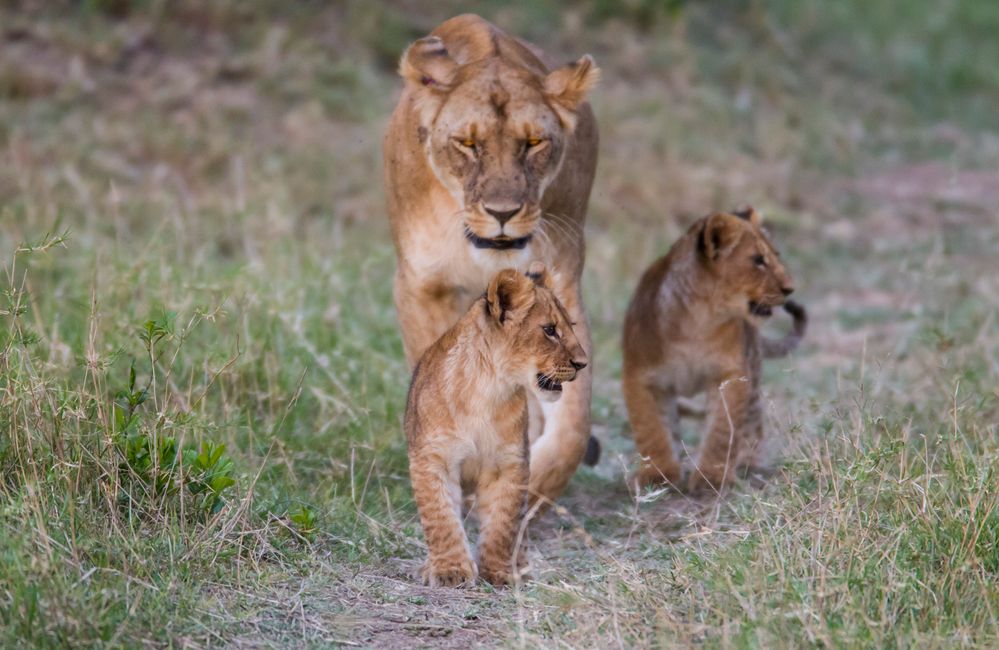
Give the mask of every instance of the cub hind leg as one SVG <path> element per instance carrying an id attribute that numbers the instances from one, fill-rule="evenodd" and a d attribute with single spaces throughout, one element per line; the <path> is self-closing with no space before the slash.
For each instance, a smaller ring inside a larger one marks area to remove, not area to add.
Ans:
<path id="1" fill-rule="evenodd" d="M 719 386 L 708 391 L 707 409 L 709 414 L 708 429 L 703 439 L 696 467 L 690 474 L 687 484 L 688 490 L 695 492 L 707 489 L 718 490 L 733 480 L 737 468 L 745 463 L 747 427 L 753 413 L 759 413 L 758 398 L 751 379 L 742 375 L 722 381 Z"/>

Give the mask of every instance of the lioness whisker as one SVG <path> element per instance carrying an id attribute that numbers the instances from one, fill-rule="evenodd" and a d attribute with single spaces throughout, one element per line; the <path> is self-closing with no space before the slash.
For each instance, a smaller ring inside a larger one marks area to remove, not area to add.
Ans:
<path id="1" fill-rule="evenodd" d="M 555 213 L 546 212 L 545 215 L 547 217 L 546 222 L 557 229 L 560 234 L 577 244 L 581 236 L 581 231 L 578 225 L 564 217 Z"/>
<path id="2" fill-rule="evenodd" d="M 565 230 L 554 221 L 548 221 L 546 225 L 556 230 L 558 234 L 567 239 L 573 241 L 571 234 L 565 232 Z M 554 246 L 554 242 L 551 239 L 551 234 L 546 232 L 550 243 Z"/>

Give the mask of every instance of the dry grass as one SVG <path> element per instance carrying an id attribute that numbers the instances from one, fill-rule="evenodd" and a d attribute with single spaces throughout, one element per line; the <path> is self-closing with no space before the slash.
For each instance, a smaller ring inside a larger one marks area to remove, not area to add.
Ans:
<path id="1" fill-rule="evenodd" d="M 387 281 L 394 263 L 383 207 L 379 154 L 381 132 L 399 87 L 390 67 L 403 45 L 458 8 L 428 3 L 310 5 L 95 2 L 0 9 L 0 458 L 0 644 L 11 646 L 569 646 L 995 646 L 999 640 L 999 497 L 997 280 L 999 139 L 992 114 L 999 88 L 990 57 L 999 16 L 982 2 L 918 3 L 920 12 L 849 2 L 671 3 L 614 5 L 592 0 L 574 5 L 482 3 L 477 10 L 568 58 L 589 50 L 606 71 L 593 103 L 601 123 L 601 161 L 587 228 L 586 298 L 595 326 L 595 432 L 606 444 L 601 465 L 580 471 L 559 507 L 531 529 L 527 544 L 534 579 L 517 589 L 432 590 L 417 586 L 409 575 L 424 550 L 407 480 L 400 416 L 407 380 Z M 631 495 L 623 482 L 633 458 L 620 392 L 618 331 L 637 274 L 698 214 L 748 201 L 764 209 L 813 318 L 801 353 L 769 365 L 765 377 L 773 470 L 744 481 L 720 499 L 693 500 L 668 492 Z M 207 443 L 227 446 L 216 465 L 176 454 Z M 237 483 L 205 488 L 228 471 Z"/>

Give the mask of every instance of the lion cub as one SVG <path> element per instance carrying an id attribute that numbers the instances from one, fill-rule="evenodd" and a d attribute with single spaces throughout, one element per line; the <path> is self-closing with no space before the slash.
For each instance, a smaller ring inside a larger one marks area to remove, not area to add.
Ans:
<path id="1" fill-rule="evenodd" d="M 624 326 L 623 390 L 635 444 L 642 458 L 636 478 L 639 485 L 680 482 L 681 468 L 672 446 L 672 437 L 679 427 L 678 399 L 707 391 L 707 427 L 696 466 L 686 482 L 689 491 L 711 486 L 716 489 L 732 479 L 735 468 L 755 465 L 764 430 L 760 394 L 761 357 L 777 357 L 789 353 L 803 337 L 808 319 L 804 308 L 786 299 L 794 290 L 792 279 L 780 260 L 778 251 L 760 226 L 758 212 L 749 208 L 730 214 L 717 214 L 697 220 L 668 253 L 645 270 L 630 304 Z M 779 304 L 794 317 L 793 331 L 782 340 L 772 341 L 760 336 L 758 326 Z"/>
<path id="2" fill-rule="evenodd" d="M 424 583 L 433 586 L 456 586 L 474 580 L 477 574 L 492 584 L 511 583 L 520 567 L 513 564 L 514 545 L 526 497 L 528 476 L 527 391 L 533 391 L 542 401 L 557 401 L 564 382 L 572 381 L 588 361 L 563 307 L 552 291 L 550 279 L 542 264 L 534 262 L 526 276 L 509 268 L 500 272 L 490 281 L 486 292 L 455 325 L 425 352 L 415 368 L 408 396 L 404 423 L 409 447 L 410 477 L 430 556 L 420 572 Z M 477 566 L 473 561 L 461 519 L 462 496 L 474 494 L 481 527 Z"/>

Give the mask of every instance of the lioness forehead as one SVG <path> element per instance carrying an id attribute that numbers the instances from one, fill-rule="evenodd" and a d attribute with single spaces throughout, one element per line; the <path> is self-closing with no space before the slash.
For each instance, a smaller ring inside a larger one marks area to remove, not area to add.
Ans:
<path id="1" fill-rule="evenodd" d="M 474 123 L 481 132 L 479 137 L 504 127 L 520 131 L 532 128 L 550 131 L 558 127 L 558 117 L 548 104 L 536 79 L 519 70 L 517 76 L 522 78 L 510 79 L 501 74 L 489 74 L 470 78 L 452 89 L 442 109 L 438 114 L 438 119 L 444 118 L 448 127 L 455 129 Z"/>
<path id="2" fill-rule="evenodd" d="M 511 130 L 525 135 L 533 131 L 553 132 L 560 125 L 557 116 L 546 104 L 535 101 L 513 98 L 506 99 L 496 91 L 488 94 L 470 93 L 466 95 L 451 96 L 438 115 L 438 123 L 454 131 L 468 128 L 474 124 L 477 137 L 481 138 Z"/>

